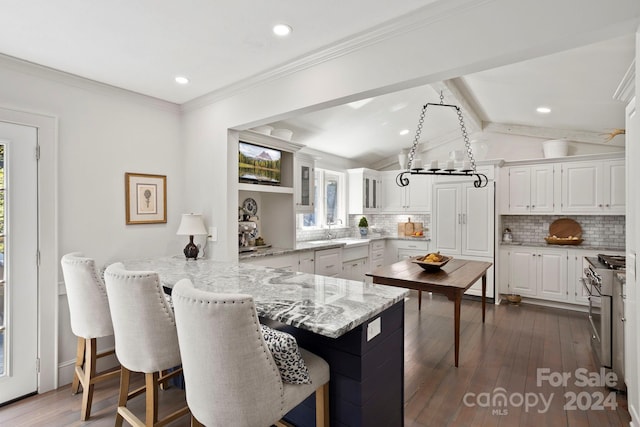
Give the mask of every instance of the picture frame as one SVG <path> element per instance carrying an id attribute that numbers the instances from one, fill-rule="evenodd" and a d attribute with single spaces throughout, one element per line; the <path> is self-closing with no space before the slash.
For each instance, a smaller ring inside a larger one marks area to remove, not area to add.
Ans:
<path id="1" fill-rule="evenodd" d="M 166 175 L 159 175 L 135 173 L 126 172 L 125 175 L 125 196 L 126 224 L 143 224 L 166 223 L 167 219 Z"/>

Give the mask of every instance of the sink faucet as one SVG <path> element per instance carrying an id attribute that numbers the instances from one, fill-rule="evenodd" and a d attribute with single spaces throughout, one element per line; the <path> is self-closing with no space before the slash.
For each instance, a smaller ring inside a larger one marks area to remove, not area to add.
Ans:
<path id="1" fill-rule="evenodd" d="M 340 219 L 338 219 L 332 222 L 327 222 L 328 229 L 326 233 L 326 239 L 330 239 L 328 240 L 334 239 L 335 235 L 331 233 L 331 226 L 333 225 L 337 225 L 338 223 L 342 224 L 342 220 Z"/>

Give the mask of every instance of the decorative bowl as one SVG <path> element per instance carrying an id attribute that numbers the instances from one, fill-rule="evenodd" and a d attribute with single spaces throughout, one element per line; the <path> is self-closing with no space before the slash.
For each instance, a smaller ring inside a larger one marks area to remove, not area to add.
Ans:
<path id="1" fill-rule="evenodd" d="M 421 261 L 425 256 L 420 256 L 412 258 L 411 261 L 412 262 L 419 265 L 421 267 L 426 271 L 436 271 L 449 262 L 453 257 L 446 256 L 442 255 L 443 260 L 439 262 L 433 262 Z"/>
<path id="2" fill-rule="evenodd" d="M 522 298 L 520 295 L 514 294 L 508 294 L 506 297 L 506 298 L 510 303 L 514 304 L 518 304 L 521 302 Z"/>

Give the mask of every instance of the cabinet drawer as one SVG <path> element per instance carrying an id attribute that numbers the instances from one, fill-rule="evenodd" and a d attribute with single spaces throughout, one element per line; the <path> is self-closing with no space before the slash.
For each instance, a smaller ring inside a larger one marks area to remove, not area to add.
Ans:
<path id="1" fill-rule="evenodd" d="M 376 250 L 371 252 L 371 260 L 374 261 L 384 259 L 384 249 L 380 250 Z"/>
<path id="2" fill-rule="evenodd" d="M 354 246 L 356 247 L 342 248 L 342 257 L 344 262 L 364 258 L 369 258 L 369 250 L 368 246 Z"/>
<path id="3" fill-rule="evenodd" d="M 385 247 L 385 243 L 384 240 L 375 240 L 370 243 L 372 251 L 382 250 L 383 251 Z"/>

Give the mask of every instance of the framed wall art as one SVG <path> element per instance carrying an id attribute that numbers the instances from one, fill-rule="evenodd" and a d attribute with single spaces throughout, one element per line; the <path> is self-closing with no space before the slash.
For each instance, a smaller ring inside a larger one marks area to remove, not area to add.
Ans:
<path id="1" fill-rule="evenodd" d="M 142 224 L 167 223 L 166 188 L 166 175 L 158 175 L 131 173 L 125 173 L 126 224 Z"/>

